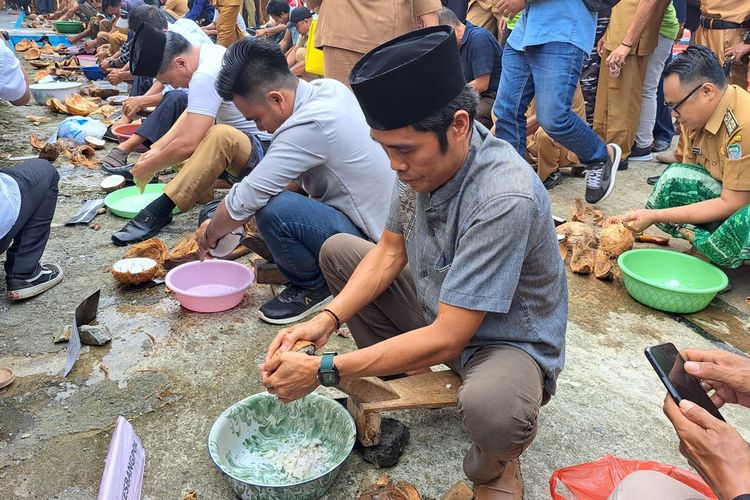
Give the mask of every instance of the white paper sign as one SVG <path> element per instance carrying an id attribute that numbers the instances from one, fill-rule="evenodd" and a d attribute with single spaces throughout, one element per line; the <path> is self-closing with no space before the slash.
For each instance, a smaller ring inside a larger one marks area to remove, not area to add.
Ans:
<path id="1" fill-rule="evenodd" d="M 141 498 L 141 493 L 145 462 L 145 451 L 131 424 L 123 417 L 119 416 L 106 459 L 104 471 L 100 485 L 97 500 L 137 500 Z"/>

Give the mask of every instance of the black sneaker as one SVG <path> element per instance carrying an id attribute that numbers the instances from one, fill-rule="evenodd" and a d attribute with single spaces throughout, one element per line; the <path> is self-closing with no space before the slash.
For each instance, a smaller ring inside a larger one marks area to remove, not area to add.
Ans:
<path id="1" fill-rule="evenodd" d="M 641 148 L 636 145 L 633 145 L 629 159 L 633 161 L 652 161 L 654 158 L 650 147 L 645 147 Z"/>
<path id="2" fill-rule="evenodd" d="M 562 174 L 558 171 L 555 171 L 550 174 L 543 182 L 545 189 L 550 190 L 560 182 L 562 178 Z"/>
<path id="3" fill-rule="evenodd" d="M 333 298 L 327 285 L 312 289 L 308 289 L 289 283 L 282 292 L 260 308 L 258 314 L 261 319 L 272 324 L 289 324 L 300 320 L 313 313 L 321 311 Z"/>
<path id="4" fill-rule="evenodd" d="M 42 270 L 35 276 L 28 279 L 6 278 L 7 288 L 7 299 L 13 301 L 17 301 L 27 299 L 40 294 L 61 282 L 63 278 L 63 271 L 57 264 L 46 264 L 41 266 Z"/>
<path id="5" fill-rule="evenodd" d="M 608 145 L 608 150 L 611 146 L 614 156 L 609 156 L 607 160 L 596 164 L 588 165 L 586 169 L 586 189 L 585 198 L 588 203 L 593 204 L 597 203 L 605 199 L 612 191 L 615 184 L 615 180 L 621 157 L 621 148 L 617 145 L 613 143 Z"/>

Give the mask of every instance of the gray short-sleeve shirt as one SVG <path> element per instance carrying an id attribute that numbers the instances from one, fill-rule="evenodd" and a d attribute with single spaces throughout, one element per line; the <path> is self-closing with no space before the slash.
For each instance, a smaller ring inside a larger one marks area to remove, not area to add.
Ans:
<path id="1" fill-rule="evenodd" d="M 487 315 L 462 354 L 461 361 L 464 365 L 480 347 L 495 344 L 509 344 L 527 352 L 541 367 L 547 392 L 554 395 L 558 375 L 563 368 L 567 309 L 567 281 L 551 216 L 549 198 L 539 178 L 507 142 L 496 139 L 478 122 L 473 132 L 466 162 L 453 178 L 432 193 L 414 193 L 398 181 L 395 185 L 386 229 L 405 235 L 408 260 L 425 319 L 429 324 L 435 320 L 439 302 L 467 309 L 485 311 Z"/>

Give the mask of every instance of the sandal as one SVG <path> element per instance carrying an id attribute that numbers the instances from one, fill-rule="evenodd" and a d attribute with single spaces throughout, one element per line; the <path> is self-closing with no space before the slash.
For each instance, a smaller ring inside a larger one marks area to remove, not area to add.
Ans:
<path id="1" fill-rule="evenodd" d="M 117 147 L 115 147 L 101 160 L 102 164 L 102 168 L 108 171 L 106 167 L 113 168 L 119 168 L 125 166 L 127 163 L 127 159 L 129 154 L 123 151 Z"/>

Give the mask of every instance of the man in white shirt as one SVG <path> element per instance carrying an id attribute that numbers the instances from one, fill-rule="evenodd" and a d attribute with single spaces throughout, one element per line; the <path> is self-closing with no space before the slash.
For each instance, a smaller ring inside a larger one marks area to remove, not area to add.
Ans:
<path id="1" fill-rule="evenodd" d="M 246 119 L 231 102 L 223 101 L 216 92 L 215 85 L 225 48 L 214 44 L 192 45 L 180 34 L 173 32 L 165 33 L 148 24 L 143 24 L 134 35 L 130 65 L 134 75 L 154 77 L 162 83 L 177 88 L 188 88 L 188 107 L 170 130 L 139 158 L 131 171 L 134 182 L 142 190 L 158 171 L 181 164 L 181 168 L 175 178 L 166 185 L 163 195 L 147 206 L 111 238 L 116 245 L 125 245 L 151 238 L 172 220 L 172 210 L 177 206 L 183 213 L 199 202 L 207 202 L 213 200 L 213 185 L 219 177 L 233 184 L 245 177 L 264 155 L 263 142 L 270 139 L 269 135 L 259 131 L 254 122 Z M 244 138 L 230 157 L 220 153 L 229 131 L 239 129 Z"/>
<path id="2" fill-rule="evenodd" d="M 50 234 L 50 227 L 56 206 L 59 175 L 49 161 L 36 159 L 27 161 L 17 166 L 0 170 L 0 250 L 0 254 L 7 251 L 5 265 L 7 292 L 8 299 L 14 301 L 30 298 L 51 288 L 62 280 L 63 272 L 57 264 L 40 265 L 40 261 Z M 15 106 L 25 105 L 30 99 L 27 75 L 20 66 L 14 54 L 4 42 L 0 40 L 0 99 L 8 100 Z"/>

